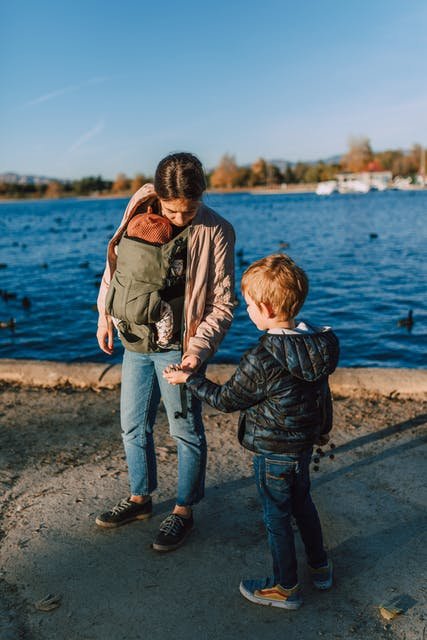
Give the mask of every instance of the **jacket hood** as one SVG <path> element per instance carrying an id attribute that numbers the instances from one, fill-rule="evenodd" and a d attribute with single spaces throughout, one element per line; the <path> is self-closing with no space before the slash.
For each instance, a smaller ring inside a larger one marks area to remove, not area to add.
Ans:
<path id="1" fill-rule="evenodd" d="M 286 333 L 280 334 L 266 333 L 261 339 L 262 345 L 292 376 L 309 382 L 313 382 L 331 374 L 337 367 L 339 356 L 339 344 L 338 339 L 334 332 L 328 327 L 317 328 L 313 327 L 313 332 L 297 333 Z"/>

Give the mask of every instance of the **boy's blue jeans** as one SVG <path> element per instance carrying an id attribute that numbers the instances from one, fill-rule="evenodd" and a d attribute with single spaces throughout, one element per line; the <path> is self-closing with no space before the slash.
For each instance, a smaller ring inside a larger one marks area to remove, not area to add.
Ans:
<path id="1" fill-rule="evenodd" d="M 253 460 L 256 484 L 262 503 L 270 548 L 273 559 L 274 584 L 278 584 L 287 589 L 294 587 L 298 582 L 294 535 L 291 522 L 291 514 L 295 518 L 303 541 L 310 566 L 316 568 L 327 564 L 327 557 L 323 544 L 321 526 L 317 511 L 310 494 L 309 466 L 311 458 L 312 449 L 299 454 L 272 454 L 266 455 L 256 454 Z"/>
<path id="2" fill-rule="evenodd" d="M 136 495 L 148 495 L 157 488 L 157 475 L 153 431 L 157 410 L 161 396 L 167 413 L 171 435 L 177 441 L 178 463 L 178 482 L 176 503 L 181 506 L 190 506 L 200 501 L 204 494 L 207 449 L 201 413 L 201 402 L 186 390 L 188 410 L 186 419 L 177 415 L 182 411 L 180 385 L 172 386 L 161 375 L 166 366 L 172 363 L 177 364 L 181 362 L 181 352 L 177 350 L 145 354 L 125 350 L 122 368 L 121 403 L 121 420 L 122 436 L 127 460 L 131 494 Z"/>

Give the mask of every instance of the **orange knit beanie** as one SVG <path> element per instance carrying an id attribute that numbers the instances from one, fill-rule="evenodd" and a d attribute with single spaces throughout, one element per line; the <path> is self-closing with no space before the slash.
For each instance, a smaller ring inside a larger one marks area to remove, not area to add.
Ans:
<path id="1" fill-rule="evenodd" d="M 169 220 L 165 217 L 152 213 L 142 213 L 134 216 L 130 221 L 127 228 L 127 233 L 128 237 L 135 237 L 152 243 L 163 244 L 172 239 L 172 226 Z"/>

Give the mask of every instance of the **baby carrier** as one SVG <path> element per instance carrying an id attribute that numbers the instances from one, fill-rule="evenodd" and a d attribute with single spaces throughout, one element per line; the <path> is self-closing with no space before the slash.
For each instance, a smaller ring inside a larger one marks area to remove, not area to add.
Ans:
<path id="1" fill-rule="evenodd" d="M 177 236 L 165 244 L 160 245 L 152 244 L 138 238 L 130 237 L 124 234 L 117 247 L 117 266 L 111 281 L 106 299 L 106 313 L 117 319 L 120 338 L 124 346 L 130 350 L 145 353 L 163 350 L 156 344 L 155 325 L 161 318 L 162 291 L 180 284 L 185 285 L 185 273 L 176 275 L 171 267 L 177 255 L 181 255 L 186 251 L 188 232 L 188 227 Z M 183 314 L 184 298 L 183 294 L 167 299 L 173 310 L 174 326 L 181 326 Z"/>

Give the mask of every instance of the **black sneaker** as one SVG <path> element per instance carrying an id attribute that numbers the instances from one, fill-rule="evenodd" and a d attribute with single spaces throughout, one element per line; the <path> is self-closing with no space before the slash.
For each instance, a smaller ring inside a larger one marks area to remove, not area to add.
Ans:
<path id="1" fill-rule="evenodd" d="M 185 518 L 177 514 L 172 513 L 164 519 L 160 526 L 159 532 L 153 543 L 152 548 L 157 551 L 164 552 L 173 550 L 181 546 L 192 529 L 194 523 L 192 514 L 189 518 Z"/>
<path id="2" fill-rule="evenodd" d="M 152 502 L 151 498 L 142 504 L 131 501 L 130 498 L 125 498 L 118 503 L 109 511 L 102 514 L 96 518 L 96 524 L 105 528 L 114 528 L 136 520 L 142 520 L 150 518 L 152 514 Z"/>

